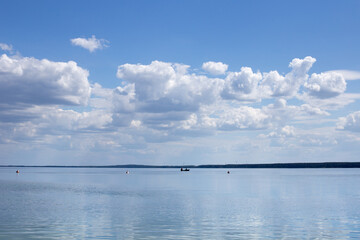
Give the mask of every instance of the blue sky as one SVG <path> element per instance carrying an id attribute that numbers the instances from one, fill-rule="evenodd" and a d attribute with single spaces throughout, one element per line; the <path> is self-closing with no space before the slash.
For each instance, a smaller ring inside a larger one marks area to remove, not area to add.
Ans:
<path id="1" fill-rule="evenodd" d="M 147 1 L 3 1 L 0 19 L 0 153 L 0 164 L 125 164 L 129 163 L 148 164 L 181 164 L 346 161 L 357 161 L 360 141 L 360 62 L 359 1 Z"/>

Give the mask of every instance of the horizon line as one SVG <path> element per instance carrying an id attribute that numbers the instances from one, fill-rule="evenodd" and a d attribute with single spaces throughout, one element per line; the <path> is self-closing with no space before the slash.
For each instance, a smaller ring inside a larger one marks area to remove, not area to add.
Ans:
<path id="1" fill-rule="evenodd" d="M 39 167 L 70 168 L 360 168 L 360 162 L 298 162 L 296 163 L 265 163 L 227 164 L 213 164 L 191 165 L 158 165 L 136 164 L 132 164 L 110 165 L 0 165 L 0 167 Z"/>

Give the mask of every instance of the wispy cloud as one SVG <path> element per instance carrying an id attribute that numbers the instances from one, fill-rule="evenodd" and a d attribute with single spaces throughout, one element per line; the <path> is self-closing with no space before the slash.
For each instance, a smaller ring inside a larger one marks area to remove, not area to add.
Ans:
<path id="1" fill-rule="evenodd" d="M 108 41 L 104 39 L 98 39 L 94 36 L 93 34 L 91 38 L 75 38 L 70 40 L 73 45 L 82 47 L 90 51 L 91 52 L 93 52 L 98 49 L 102 49 L 109 46 L 108 45 L 109 41 Z"/>
<path id="2" fill-rule="evenodd" d="M 9 45 L 4 43 L 0 43 L 0 49 L 4 51 L 10 52 L 10 54 L 13 50 L 13 49 L 12 45 Z"/>
<path id="3" fill-rule="evenodd" d="M 333 72 L 341 74 L 345 79 L 346 80 L 360 80 L 360 71 L 346 70 L 334 70 L 330 71 L 327 72 Z"/>

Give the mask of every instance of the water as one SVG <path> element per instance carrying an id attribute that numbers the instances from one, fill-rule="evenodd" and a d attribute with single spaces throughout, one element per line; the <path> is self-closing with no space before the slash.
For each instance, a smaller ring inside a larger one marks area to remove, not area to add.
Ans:
<path id="1" fill-rule="evenodd" d="M 87 169 L 65 168 L 20 168 L 20 174 L 16 174 L 14 168 L 0 168 L 0 239 L 227 239 L 356 239 L 360 238 L 360 169 L 232 169 L 230 174 L 226 174 L 227 169 L 193 169 L 189 172 L 181 172 L 177 169 L 129 169 L 131 174 L 125 174 L 126 169 Z"/>

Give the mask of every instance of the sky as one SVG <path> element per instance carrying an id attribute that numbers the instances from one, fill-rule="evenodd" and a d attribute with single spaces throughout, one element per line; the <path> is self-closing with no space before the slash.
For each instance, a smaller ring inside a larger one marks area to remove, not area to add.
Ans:
<path id="1" fill-rule="evenodd" d="M 5 0 L 1 2 L 0 30 L 0 165 L 104 165 L 127 164 L 170 165 L 195 164 L 227 164 L 293 162 L 359 161 L 360 149 L 360 11 L 360 1 L 202 1 L 198 0 L 168 1 L 31 1 Z"/>

